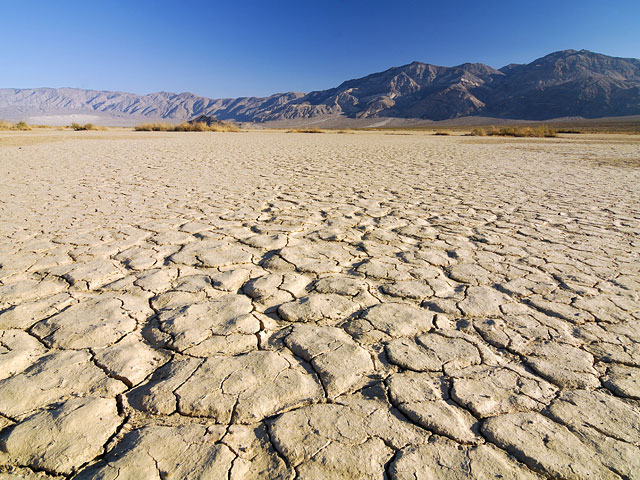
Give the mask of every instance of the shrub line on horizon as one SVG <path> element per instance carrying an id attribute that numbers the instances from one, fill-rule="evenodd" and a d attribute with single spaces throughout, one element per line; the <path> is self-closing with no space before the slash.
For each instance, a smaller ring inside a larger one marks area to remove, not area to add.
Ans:
<path id="1" fill-rule="evenodd" d="M 22 121 L 19 122 L 15 124 L 4 120 L 0 120 L 0 130 L 16 130 L 25 131 L 32 130 L 32 127 L 27 124 L 26 122 Z"/>
<path id="2" fill-rule="evenodd" d="M 106 128 L 102 127 L 98 127 L 93 124 L 89 123 L 82 125 L 75 122 L 73 122 L 70 127 L 71 128 L 75 131 L 79 131 L 100 130 L 106 130 Z"/>
<path id="3" fill-rule="evenodd" d="M 134 128 L 135 131 L 152 131 L 175 132 L 238 132 L 239 128 L 235 124 L 224 122 L 219 122 L 209 125 L 205 122 L 184 123 L 176 125 L 172 124 L 155 122 L 156 123 L 147 123 L 136 125 Z"/>
<path id="4" fill-rule="evenodd" d="M 552 138 L 557 137 L 557 132 L 545 125 L 540 126 L 535 128 L 529 127 L 509 126 L 499 127 L 492 127 L 487 130 L 480 128 L 472 128 L 470 135 L 473 136 L 501 136 L 524 137 Z"/>

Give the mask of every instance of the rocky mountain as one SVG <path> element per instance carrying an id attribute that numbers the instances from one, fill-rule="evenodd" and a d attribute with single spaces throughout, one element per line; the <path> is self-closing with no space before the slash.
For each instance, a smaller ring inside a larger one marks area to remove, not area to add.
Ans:
<path id="1" fill-rule="evenodd" d="M 160 92 L 142 95 L 120 92 L 86 90 L 70 88 L 0 89 L 0 118 L 11 120 L 29 118 L 64 117 L 77 115 L 92 116 L 104 120 L 112 119 L 119 123 L 129 123 L 137 121 L 163 120 L 173 122 L 183 121 L 203 114 L 229 120 L 242 121 L 253 121 L 257 113 L 265 110 L 269 111 L 298 98 L 304 94 L 294 92 L 274 95 L 265 98 L 245 97 L 233 99 L 212 99 L 198 96 L 187 92 L 178 94 L 167 92 Z"/>
<path id="2" fill-rule="evenodd" d="M 550 54 L 527 65 L 511 65 L 500 70 L 506 75 L 489 98 L 490 102 L 483 114 L 502 118 L 543 119 L 572 116 L 579 116 L 587 118 L 610 116 L 632 115 L 640 113 L 640 60 L 611 57 L 584 50 L 580 51 L 568 50 Z"/>
<path id="3" fill-rule="evenodd" d="M 439 120 L 478 115 L 501 118 L 539 120 L 570 116 L 579 116 L 589 118 L 640 114 L 640 60 L 616 58 L 585 51 L 566 50 L 548 55 L 526 65 L 512 64 L 497 70 L 485 65 L 468 63 L 453 67 L 442 67 L 416 62 L 362 78 L 348 81 L 333 89 L 310 93 L 286 104 L 267 115 L 267 119 L 306 117 L 321 113 L 339 113 L 353 118 L 384 117 L 417 118 Z"/>
<path id="4" fill-rule="evenodd" d="M 305 94 L 289 92 L 262 98 L 210 99 L 190 93 L 175 94 L 166 92 L 138 95 L 120 92 L 82 90 L 70 88 L 0 89 L 0 118 L 12 119 L 45 118 L 49 116 L 94 115 L 101 119 L 132 123 L 143 120 L 183 121 L 198 115 L 214 116 L 220 119 L 247 122 L 262 122 L 292 120 L 302 122 L 320 118 L 338 117 L 346 119 L 377 119 L 382 118 L 440 120 L 478 116 L 508 119 L 542 120 L 569 116 L 591 118 L 640 114 L 640 60 L 612 57 L 587 51 L 567 50 L 553 53 L 527 64 L 510 64 L 498 70 L 483 64 L 467 63 L 452 67 L 445 67 L 416 62 L 345 82 L 334 88 Z"/>

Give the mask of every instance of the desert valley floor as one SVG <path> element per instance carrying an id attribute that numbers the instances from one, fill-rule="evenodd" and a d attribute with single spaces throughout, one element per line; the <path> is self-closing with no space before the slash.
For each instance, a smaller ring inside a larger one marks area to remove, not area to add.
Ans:
<path id="1" fill-rule="evenodd" d="M 378 132 L 303 134 L 262 131 L 232 133 L 113 132 L 38 131 L 0 134 L 0 478 L 200 479 L 432 479 L 640 478 L 640 137 L 577 135 L 563 138 L 523 140 Z"/>

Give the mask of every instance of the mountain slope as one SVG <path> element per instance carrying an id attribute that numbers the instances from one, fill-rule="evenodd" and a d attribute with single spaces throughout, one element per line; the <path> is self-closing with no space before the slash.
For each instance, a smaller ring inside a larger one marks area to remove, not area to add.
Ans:
<path id="1" fill-rule="evenodd" d="M 221 119 L 231 119 L 239 121 L 251 121 L 259 109 L 270 109 L 299 97 L 303 94 L 291 92 L 263 98 L 245 97 L 234 99 L 211 99 L 186 92 L 178 94 L 166 92 L 159 92 L 146 95 L 139 95 L 121 92 L 85 90 L 70 88 L 38 88 L 34 89 L 0 89 L 0 118 L 12 119 L 39 115 L 73 113 L 100 114 L 107 117 L 155 120 L 182 121 L 203 114 L 215 116 Z"/>
<path id="2" fill-rule="evenodd" d="M 616 58 L 585 51 L 568 50 L 551 54 L 526 65 L 510 65 L 498 71 L 483 64 L 465 64 L 454 67 L 442 67 L 416 62 L 362 78 L 345 82 L 336 88 L 306 95 L 269 114 L 269 119 L 313 116 L 313 112 L 340 113 L 353 118 L 380 117 L 393 117 L 441 120 L 476 115 L 535 120 L 571 116 L 595 117 L 640 114 L 640 60 Z"/>
<path id="3" fill-rule="evenodd" d="M 587 51 L 566 50 L 553 53 L 527 64 L 510 64 L 498 70 L 480 63 L 467 63 L 452 67 L 444 67 L 417 62 L 347 81 L 334 88 L 306 94 L 291 92 L 264 97 L 243 97 L 235 99 L 211 99 L 188 93 L 177 94 L 166 92 L 138 95 L 120 92 L 82 90 L 69 88 L 0 89 L 0 118 L 21 119 L 41 115 L 94 114 L 131 123 L 142 120 L 182 121 L 203 114 L 226 120 L 257 122 L 292 120 L 302 121 L 330 116 L 358 119 L 390 118 L 440 120 L 471 116 L 487 116 L 496 118 L 541 120 L 569 116 L 592 118 L 640 114 L 640 60 L 612 57 Z"/>
<path id="4" fill-rule="evenodd" d="M 586 51 L 567 50 L 550 54 L 527 65 L 515 66 L 508 70 L 504 80 L 497 85 L 485 114 L 505 118 L 542 119 L 567 116 L 579 116 L 590 118 L 608 116 L 631 115 L 640 113 L 640 60 L 611 57 Z"/>

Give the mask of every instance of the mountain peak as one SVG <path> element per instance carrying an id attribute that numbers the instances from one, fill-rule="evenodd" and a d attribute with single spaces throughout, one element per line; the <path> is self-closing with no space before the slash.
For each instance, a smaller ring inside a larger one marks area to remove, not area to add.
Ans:
<path id="1" fill-rule="evenodd" d="M 390 118 L 439 120 L 478 115 L 509 119 L 540 120 L 561 117 L 596 117 L 640 114 L 640 60 L 613 57 L 585 50 L 566 49 L 551 53 L 528 64 L 510 64 L 498 70 L 481 63 L 465 63 L 452 67 L 439 66 L 417 61 L 344 82 L 336 87 L 306 94 L 293 92 L 281 93 L 262 98 L 250 97 L 214 99 L 199 96 L 190 92 L 175 93 L 163 91 L 142 95 L 119 92 L 85 90 L 69 88 L 0 89 L 0 118 L 11 120 L 27 120 L 32 117 L 45 124 L 47 115 L 57 118 L 76 115 L 93 115 L 100 123 L 133 124 L 151 120 L 182 121 L 201 115 L 214 116 L 221 120 L 259 122 L 294 120 L 301 123 L 316 117 L 332 117 L 349 119 Z"/>

